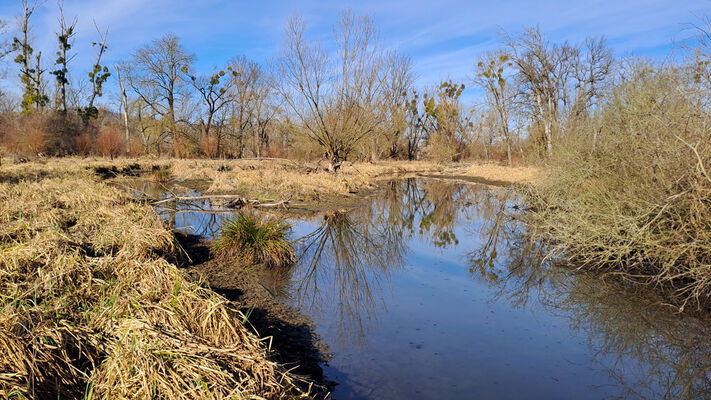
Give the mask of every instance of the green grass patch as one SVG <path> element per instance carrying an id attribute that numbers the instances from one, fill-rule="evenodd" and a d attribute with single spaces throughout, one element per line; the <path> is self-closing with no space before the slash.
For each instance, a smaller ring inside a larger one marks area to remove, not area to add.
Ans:
<path id="1" fill-rule="evenodd" d="M 269 267 L 281 267 L 293 264 L 297 259 L 288 237 L 291 231 L 291 226 L 282 219 L 271 216 L 262 216 L 252 211 L 244 211 L 224 223 L 220 235 L 213 243 L 213 252 L 220 257 L 239 257 L 248 262 L 252 263 L 263 264 Z"/>

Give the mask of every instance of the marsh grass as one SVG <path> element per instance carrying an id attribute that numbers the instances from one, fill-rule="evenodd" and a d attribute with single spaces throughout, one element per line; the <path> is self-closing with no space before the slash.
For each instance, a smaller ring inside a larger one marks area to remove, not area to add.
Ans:
<path id="1" fill-rule="evenodd" d="M 135 203 L 126 193 L 100 182 L 84 168 L 62 169 L 54 176 L 54 166 L 35 166 L 46 173 L 32 173 L 33 181 L 9 180 L 0 183 L 0 398 L 98 398 L 111 399 L 144 398 L 179 399 L 260 398 L 272 399 L 309 397 L 296 387 L 294 378 L 270 359 L 267 346 L 242 324 L 243 315 L 232 309 L 224 299 L 200 285 L 187 281 L 172 261 L 179 259 L 172 233 L 164 227 L 151 206 Z M 6 177 L 17 172 L 14 167 L 1 173 Z M 23 166 L 24 173 L 33 167 Z"/>
<path id="2" fill-rule="evenodd" d="M 157 167 L 159 168 L 154 168 L 151 173 L 151 176 L 154 181 L 160 183 L 165 183 L 169 182 L 172 178 L 172 173 L 169 168 L 163 168 Z"/>
<path id="3" fill-rule="evenodd" d="M 297 259 L 288 237 L 291 231 L 291 226 L 280 218 L 272 216 L 262 216 L 252 211 L 241 211 L 233 218 L 225 222 L 218 237 L 213 241 L 213 250 L 219 257 L 239 257 L 247 262 L 261 264 L 271 267 L 284 267 L 293 264 Z"/>

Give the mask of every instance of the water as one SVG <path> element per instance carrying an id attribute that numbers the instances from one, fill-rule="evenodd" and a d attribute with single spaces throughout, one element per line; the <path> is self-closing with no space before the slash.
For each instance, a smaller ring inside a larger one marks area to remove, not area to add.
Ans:
<path id="1" fill-rule="evenodd" d="M 324 368 L 327 377 L 339 383 L 332 397 L 336 399 L 490 399 L 711 398 L 711 334 L 707 320 L 678 314 L 647 293 L 541 262 L 542 248 L 525 240 L 525 228 L 516 219 L 518 203 L 506 190 L 477 185 L 462 185 L 433 180 L 405 180 L 393 182 L 357 209 L 291 221 L 302 261 L 287 272 L 266 275 L 264 285 L 313 319 L 318 334 L 327 342 L 334 356 Z M 229 214 L 196 212 L 194 207 L 209 208 L 207 203 L 180 206 L 178 212 L 163 213 L 177 226 L 211 238 Z"/>

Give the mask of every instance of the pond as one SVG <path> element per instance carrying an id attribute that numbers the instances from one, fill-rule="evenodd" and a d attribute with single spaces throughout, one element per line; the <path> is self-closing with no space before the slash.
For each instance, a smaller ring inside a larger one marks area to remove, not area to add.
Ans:
<path id="1" fill-rule="evenodd" d="M 509 190 L 477 184 L 458 184 L 434 179 L 393 181 L 356 209 L 290 221 L 301 261 L 291 269 L 265 275 L 263 284 L 274 294 L 313 319 L 317 332 L 328 344 L 334 357 L 323 367 L 327 378 L 338 382 L 333 399 L 427 399 L 494 398 L 498 399 L 711 398 L 711 326 L 705 318 L 678 314 L 645 290 L 556 266 L 544 259 L 545 248 L 526 240 L 526 228 L 516 218 L 521 205 Z M 162 213 L 175 227 L 212 238 L 219 230 L 220 223 L 230 216 L 205 203 L 179 207 L 177 212 Z M 195 211 L 196 206 L 212 212 Z"/>

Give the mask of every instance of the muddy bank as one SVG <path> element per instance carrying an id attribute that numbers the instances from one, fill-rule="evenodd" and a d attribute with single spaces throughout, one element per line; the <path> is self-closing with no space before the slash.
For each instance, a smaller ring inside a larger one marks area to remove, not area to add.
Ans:
<path id="1" fill-rule="evenodd" d="M 272 292 L 261 283 L 263 274 L 271 273 L 260 266 L 246 266 L 237 262 L 226 264 L 213 258 L 210 251 L 210 242 L 198 236 L 175 231 L 176 238 L 191 260 L 183 265 L 189 278 L 196 282 L 203 282 L 212 290 L 228 299 L 233 306 L 245 314 L 249 318 L 245 325 L 251 328 L 259 337 L 264 338 L 271 352 L 271 357 L 293 373 L 312 383 L 311 392 L 315 392 L 318 398 L 326 398 L 336 383 L 325 380 L 321 364 L 329 360 L 328 346 L 316 335 L 312 321 L 293 308 L 277 300 Z"/>

